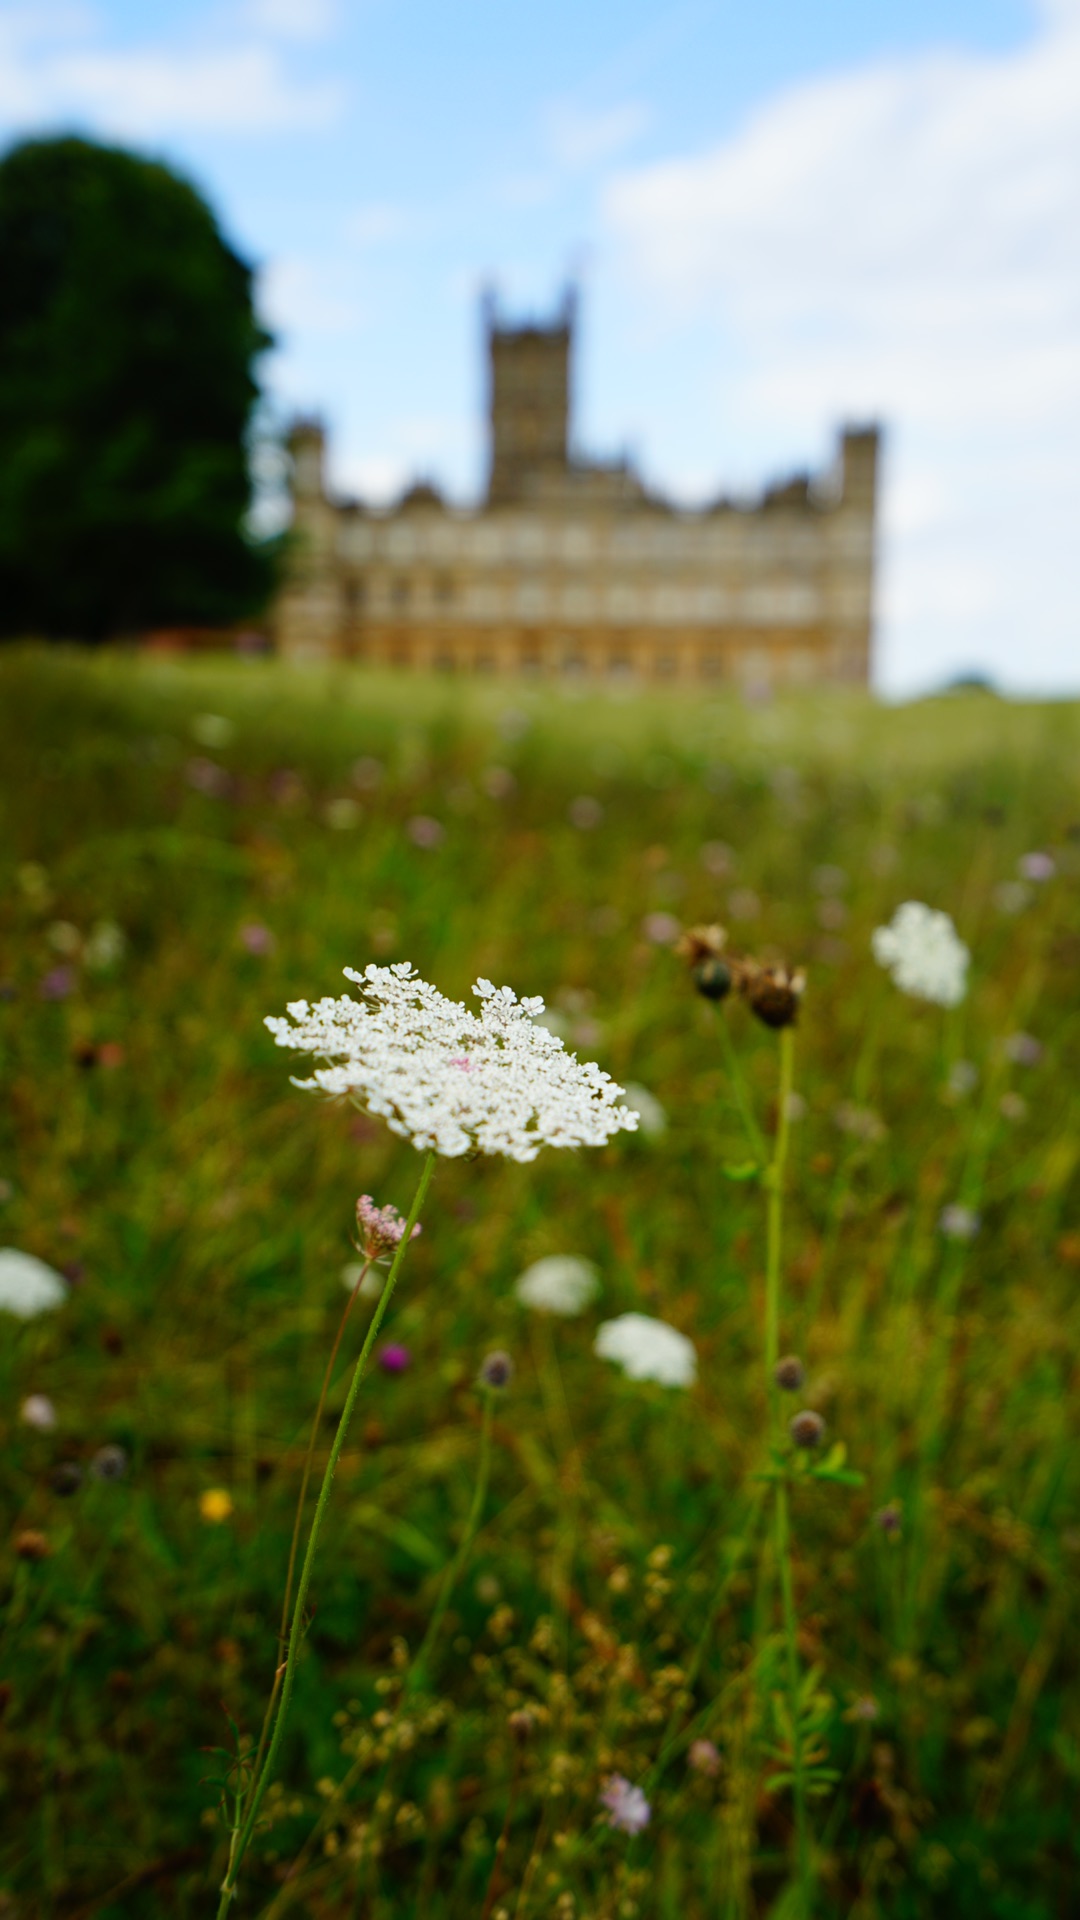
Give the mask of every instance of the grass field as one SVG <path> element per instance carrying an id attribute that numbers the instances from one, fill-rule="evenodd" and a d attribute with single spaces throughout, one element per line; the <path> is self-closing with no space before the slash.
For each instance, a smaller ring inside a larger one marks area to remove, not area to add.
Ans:
<path id="1" fill-rule="evenodd" d="M 231 1912 L 383 1920 L 799 1919 L 1063 1920 L 1077 1912 L 1080 1217 L 1080 709 L 959 695 L 890 712 L 848 697 L 760 708 L 675 692 L 617 699 L 534 688 L 9 649 L 0 658 L 0 1050 L 7 1096 L 0 1138 L 0 1239 L 65 1273 L 64 1304 L 25 1322 L 3 1312 L 3 1833 L 0 1912 L 7 1920 L 213 1915 L 229 1846 L 209 1749 L 256 1738 L 276 1665 L 283 1583 L 308 1432 L 341 1310 L 357 1194 L 408 1208 L 420 1158 L 376 1120 L 295 1090 L 262 1016 L 343 989 L 342 967 L 404 959 L 458 1000 L 479 974 L 546 998 L 570 1047 L 656 1096 L 668 1125 L 589 1151 L 441 1162 L 384 1329 L 410 1364 L 368 1374 L 334 1486 L 282 1758 Z M 782 1554 L 772 1522 L 763 1319 L 766 1187 L 752 1131 L 776 1131 L 779 1040 L 742 1005 L 701 1000 L 671 947 L 679 926 L 720 920 L 736 948 L 804 964 L 784 1231 L 781 1349 L 806 1361 L 801 1405 L 821 1413 L 860 1485 L 794 1472 L 789 1486 L 803 1766 L 829 1774 L 809 1800 L 811 1875 L 798 1882 Z M 973 955 L 969 996 L 951 1012 L 903 996 L 870 956 L 870 933 L 911 897 L 950 912 Z M 631 1380 L 592 1351 L 598 1323 L 630 1309 L 663 1318 L 695 1342 L 699 1384 L 686 1390 Z M 513 1294 L 517 1274 L 548 1253 L 595 1262 L 600 1298 L 574 1319 L 531 1313 Z M 490 1473 L 468 1562 L 445 1588 L 477 1487 L 483 1426 L 477 1367 L 497 1347 L 517 1368 L 494 1412 Z M 610 1826 L 598 1795 L 613 1773 L 646 1791 L 652 1819 L 637 1837 Z M 348 1326 L 315 1452 L 324 1463 L 369 1305 Z M 441 1592 L 447 1608 L 422 1672 L 411 1665 Z"/>

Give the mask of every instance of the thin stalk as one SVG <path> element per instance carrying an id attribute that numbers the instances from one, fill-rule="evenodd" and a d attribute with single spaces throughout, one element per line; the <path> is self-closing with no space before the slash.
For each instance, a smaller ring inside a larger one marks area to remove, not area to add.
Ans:
<path id="1" fill-rule="evenodd" d="M 767 1170 L 767 1234 L 765 1312 L 765 1356 L 771 1445 L 777 1450 L 781 1437 L 780 1391 L 775 1376 L 779 1347 L 784 1187 L 790 1132 L 790 1114 L 794 1061 L 794 1030 L 789 1026 L 781 1029 L 777 1127 L 772 1160 Z M 800 1716 L 797 1626 L 791 1558 L 787 1479 L 775 1480 L 775 1546 L 781 1592 L 793 1750 L 793 1791 L 795 1808 L 800 1920 L 809 1920 L 811 1869 Z"/>
<path id="2" fill-rule="evenodd" d="M 263 1722 L 250 1776 L 252 1788 L 258 1782 L 263 1758 L 283 1675 L 282 1656 L 285 1650 L 293 1582 L 301 1528 L 315 1446 L 337 1355 L 348 1319 L 372 1263 L 367 1257 L 344 1309 L 324 1375 L 320 1396 L 312 1424 L 299 1492 L 290 1548 L 278 1641 L 279 1653 L 271 1692 Z M 239 1818 L 230 1850 L 230 1867 L 240 1824 Z"/>
<path id="3" fill-rule="evenodd" d="M 221 1890 L 217 1920 L 223 1920 L 236 1889 L 237 1878 L 280 1749 L 294 1685 L 305 1610 L 318 1541 L 329 1500 L 332 1483 L 374 1342 L 395 1287 L 398 1274 L 434 1172 L 437 1154 L 432 1150 L 427 1153 L 404 1230 L 358 1358 L 325 1470 L 307 1542 L 290 1628 L 280 1703 L 261 1774 L 252 1787 L 247 1815 Z"/>
<path id="4" fill-rule="evenodd" d="M 731 1037 L 726 1017 L 721 1013 L 718 1017 L 725 1063 L 731 1082 L 742 1123 L 751 1147 L 759 1164 L 766 1161 L 766 1146 L 752 1110 L 740 1064 Z"/>
<path id="5" fill-rule="evenodd" d="M 800 1678 L 797 1639 L 797 1617 L 794 1595 L 789 1527 L 788 1488 L 785 1480 L 777 1480 L 775 1491 L 776 1548 L 781 1587 L 788 1686 L 792 1719 L 793 1789 L 796 1824 L 796 1850 L 801 1912 L 799 1920 L 807 1920 L 810 1913 L 811 1862 L 800 1717 Z"/>
<path id="6" fill-rule="evenodd" d="M 386 1738 L 391 1739 L 404 1708 L 423 1678 L 424 1663 L 434 1644 L 455 1587 L 463 1572 L 480 1526 L 490 1474 L 491 1439 L 495 1394 L 491 1389 L 483 1388 L 483 1411 L 477 1479 L 461 1542 L 443 1577 L 433 1613 L 421 1644 L 405 1676 L 400 1697 Z M 293 1895 L 300 1896 L 298 1876 L 319 1836 L 334 1815 L 363 1767 L 363 1760 L 357 1758 L 329 1797 L 318 1819 L 291 1866 L 289 1880 L 265 1912 L 264 1920 L 272 1920 L 290 1904 Z M 391 1764 L 389 1760 L 377 1786 L 375 1798 L 377 1804 Z"/>
<path id="7" fill-rule="evenodd" d="M 484 1388 L 479 1467 L 473 1495 L 462 1538 L 453 1560 L 445 1572 L 436 1603 L 423 1639 L 406 1676 L 398 1712 L 425 1678 L 425 1662 L 436 1639 L 452 1595 L 468 1561 L 478 1528 L 486 1496 L 490 1473 L 492 1420 L 495 1395 L 490 1388 Z"/>

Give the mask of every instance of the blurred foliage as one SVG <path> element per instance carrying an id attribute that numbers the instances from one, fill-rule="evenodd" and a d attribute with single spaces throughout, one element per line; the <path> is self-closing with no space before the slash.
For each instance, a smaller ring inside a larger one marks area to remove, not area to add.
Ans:
<path id="1" fill-rule="evenodd" d="M 799 1481 L 792 1510 L 802 1659 L 816 1673 L 805 1708 L 826 1790 L 814 1803 L 820 1920 L 1064 1920 L 1076 1910 L 1079 1674 L 1076 1641 L 1080 1224 L 1080 710 L 957 696 L 890 712 L 844 696 L 758 709 L 674 692 L 615 701 L 523 687 L 8 648 L 0 664 L 0 1059 L 9 1101 L 0 1136 L 0 1238 L 67 1271 L 72 1293 L 57 1313 L 3 1328 L 4 1696 L 0 1770 L 9 1808 L 0 1872 L 8 1916 L 193 1916 L 212 1912 L 226 1854 L 209 1749 L 256 1735 L 274 1665 L 281 1590 L 308 1425 L 340 1311 L 355 1195 L 408 1205 L 419 1157 L 365 1117 L 297 1092 L 260 1022 L 291 998 L 339 992 L 343 965 L 402 958 L 460 998 L 478 973 L 548 997 L 572 1046 L 651 1090 L 669 1114 L 666 1133 L 534 1165 L 444 1163 L 386 1327 L 413 1364 L 369 1376 L 334 1490 L 281 1780 L 250 1856 L 237 1912 L 403 1920 L 755 1918 L 781 1910 L 792 1820 L 778 1695 L 776 1577 L 754 1521 L 766 1405 L 761 1372 L 762 1195 L 754 1181 L 725 1179 L 748 1155 L 719 1034 L 726 1019 L 762 1127 L 774 1122 L 776 1036 L 696 997 L 668 945 L 677 922 L 724 920 L 737 945 L 804 963 L 782 1343 L 807 1364 L 806 1394 L 865 1486 Z M 950 910 L 973 951 L 971 995 L 952 1017 L 902 997 L 869 958 L 869 933 L 910 896 Z M 398 1712 L 403 1676 L 468 1511 L 477 1469 L 476 1369 L 493 1346 L 513 1353 L 518 1372 L 499 1410 L 485 1520 L 419 1696 Z M 597 1320 L 635 1307 L 664 1317 L 695 1339 L 702 1378 L 689 1394 L 629 1382 L 591 1352 Z M 596 1261 L 603 1295 L 580 1319 L 549 1325 L 516 1303 L 512 1280 L 531 1259 L 563 1251 Z M 653 1821 L 634 1841 L 603 1824 L 597 1794 L 612 1770 L 647 1788 Z M 974 1239 L 943 1238 L 941 1209 L 962 1202 L 982 1217 Z M 110 1442 L 129 1454 L 127 1477 L 105 1483 L 88 1468 Z M 27 1394 L 54 1401 L 53 1431 L 18 1419 Z M 1053 855 L 1055 875 L 1037 885 L 1018 869 L 1032 849 Z M 716 1770 L 687 1765 L 690 1737 L 715 1744 Z M 533 1716 L 519 1745 L 509 1715 Z"/>
<path id="2" fill-rule="evenodd" d="M 253 315 L 250 269 L 228 248 L 203 198 L 162 164 L 74 137 L 21 143 L 0 160 L 0 632 L 91 639 L 166 626 L 225 623 L 258 607 L 269 588 L 269 559 L 242 531 L 250 492 L 245 439 L 258 393 L 253 363 L 270 342 Z"/>

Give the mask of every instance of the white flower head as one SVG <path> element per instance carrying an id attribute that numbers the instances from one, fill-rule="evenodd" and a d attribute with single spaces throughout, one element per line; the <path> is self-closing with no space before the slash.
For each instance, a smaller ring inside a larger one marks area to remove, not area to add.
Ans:
<path id="1" fill-rule="evenodd" d="M 15 1249 L 0 1249 L 0 1308 L 22 1319 L 31 1319 L 62 1304 L 68 1298 L 68 1289 L 62 1277 L 37 1257 Z"/>
<path id="2" fill-rule="evenodd" d="M 416 1147 L 453 1158 L 477 1151 L 528 1163 L 546 1146 L 601 1145 L 620 1129 L 636 1130 L 638 1117 L 619 1101 L 622 1090 L 595 1062 L 579 1062 L 558 1037 L 535 1023 L 545 1004 L 538 998 L 518 999 L 511 989 L 480 978 L 472 990 L 483 1004 L 478 1015 L 418 977 L 409 962 L 386 967 L 369 964 L 362 974 L 346 968 L 346 977 L 360 986 L 363 997 L 291 1002 L 289 1018 L 267 1017 L 266 1024 L 280 1046 L 319 1056 L 328 1063 L 299 1085 L 334 1095 L 349 1095 Z"/>
<path id="3" fill-rule="evenodd" d="M 697 1376 L 697 1357 L 693 1342 L 665 1322 L 634 1312 L 628 1312 L 598 1327 L 594 1345 L 597 1355 L 621 1365 L 625 1373 L 632 1379 L 656 1381 L 665 1386 L 689 1387 L 695 1383 Z"/>
<path id="4" fill-rule="evenodd" d="M 658 1138 L 667 1131 L 667 1115 L 661 1103 L 651 1091 L 639 1083 L 629 1082 L 625 1087 L 623 1097 L 628 1108 L 637 1114 L 640 1131 L 646 1138 Z"/>
<path id="5" fill-rule="evenodd" d="M 944 1006 L 955 1006 L 965 997 L 969 950 L 959 938 L 950 916 L 919 902 L 907 901 L 897 908 L 890 926 L 877 928 L 872 937 L 872 949 L 878 964 L 888 969 L 896 986 L 910 995 Z"/>
<path id="6" fill-rule="evenodd" d="M 576 1316 L 594 1299 L 599 1289 L 599 1275 L 592 1261 L 573 1255 L 551 1255 L 533 1263 L 519 1276 L 514 1289 L 519 1301 L 533 1309 L 566 1317 Z"/>

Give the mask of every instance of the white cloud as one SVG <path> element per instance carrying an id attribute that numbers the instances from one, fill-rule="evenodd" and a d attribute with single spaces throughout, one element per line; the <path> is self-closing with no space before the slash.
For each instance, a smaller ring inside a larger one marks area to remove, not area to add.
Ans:
<path id="1" fill-rule="evenodd" d="M 337 80 L 308 83 L 293 80 L 278 48 L 251 34 L 231 45 L 168 46 L 158 43 L 123 47 L 101 45 L 96 18 L 82 8 L 16 9 L 0 19 L 0 121 L 10 130 L 75 118 L 109 133 L 135 138 L 183 132 L 267 133 L 325 124 L 337 118 L 344 100 Z"/>
<path id="2" fill-rule="evenodd" d="M 347 215 L 344 222 L 344 231 L 347 239 L 356 246 L 365 247 L 377 245 L 400 238 L 407 232 L 409 224 L 408 216 L 402 208 L 387 202 L 375 202 L 357 208 Z"/>
<path id="3" fill-rule="evenodd" d="M 333 268 L 323 262 L 292 256 L 279 256 L 264 267 L 259 275 L 258 304 L 260 313 L 271 330 L 295 338 L 336 336 L 350 333 L 364 318 L 362 305 L 347 291 L 334 286 Z"/>
<path id="4" fill-rule="evenodd" d="M 258 32 L 289 40 L 311 41 L 327 38 L 338 24 L 340 15 L 337 0 L 249 0 L 245 11 L 248 22 Z"/>
<path id="5" fill-rule="evenodd" d="M 728 336 L 703 371 L 714 407 L 743 434 L 756 422 L 773 445 L 784 427 L 799 445 L 837 418 L 879 416 L 889 425 L 884 572 L 885 683 L 909 687 L 981 656 L 1012 684 L 1080 684 L 1080 542 L 1069 536 L 1062 500 L 1080 437 L 1080 15 L 1076 0 L 1054 0 L 1027 46 L 1005 55 L 924 52 L 805 83 L 770 101 L 733 137 L 707 152 L 624 173 L 608 183 L 604 213 L 623 268 L 662 333 L 677 338 L 719 313 Z"/>

